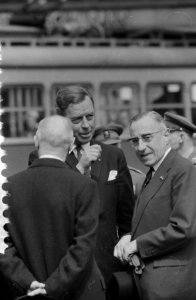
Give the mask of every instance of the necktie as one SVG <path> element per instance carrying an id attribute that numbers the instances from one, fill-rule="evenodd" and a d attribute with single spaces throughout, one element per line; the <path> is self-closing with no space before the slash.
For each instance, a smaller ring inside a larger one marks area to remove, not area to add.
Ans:
<path id="1" fill-rule="evenodd" d="M 82 155 L 82 151 L 83 149 L 81 145 L 79 145 L 76 147 L 77 157 L 78 163 L 80 160 Z M 90 166 L 85 170 L 84 175 L 85 175 L 89 177 L 91 176 L 90 173 Z"/>
<path id="2" fill-rule="evenodd" d="M 152 177 L 152 173 L 154 172 L 154 168 L 152 167 L 151 166 L 148 172 L 147 171 L 146 177 L 143 184 L 143 189 L 148 185 Z"/>
<path id="3" fill-rule="evenodd" d="M 81 145 L 79 145 L 76 147 L 77 157 L 77 158 L 79 162 L 82 155 L 81 151 L 82 149 Z"/>

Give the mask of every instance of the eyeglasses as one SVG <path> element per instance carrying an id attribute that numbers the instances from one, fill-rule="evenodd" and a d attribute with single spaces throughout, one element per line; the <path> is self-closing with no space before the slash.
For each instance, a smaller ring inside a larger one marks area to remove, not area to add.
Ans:
<path id="1" fill-rule="evenodd" d="M 179 128 L 175 129 L 169 129 L 170 134 L 171 133 L 176 132 L 182 132 L 184 130 L 182 128 Z"/>
<path id="2" fill-rule="evenodd" d="M 143 134 L 138 137 L 133 137 L 129 139 L 129 140 L 133 147 L 137 147 L 139 143 L 140 138 L 141 139 L 143 143 L 150 143 L 152 140 L 155 134 L 156 134 L 164 130 L 165 129 L 161 129 L 161 130 L 150 133 Z"/>

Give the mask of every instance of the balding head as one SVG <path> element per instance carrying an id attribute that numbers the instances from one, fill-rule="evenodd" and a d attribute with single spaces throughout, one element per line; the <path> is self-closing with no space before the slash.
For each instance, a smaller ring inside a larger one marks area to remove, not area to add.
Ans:
<path id="1" fill-rule="evenodd" d="M 65 117 L 55 115 L 53 116 L 47 117 L 40 121 L 36 134 L 35 139 L 35 144 L 38 149 L 39 155 L 39 156 L 44 155 L 54 155 L 64 160 L 66 157 L 69 147 L 73 140 L 73 132 L 71 123 L 69 119 Z"/>

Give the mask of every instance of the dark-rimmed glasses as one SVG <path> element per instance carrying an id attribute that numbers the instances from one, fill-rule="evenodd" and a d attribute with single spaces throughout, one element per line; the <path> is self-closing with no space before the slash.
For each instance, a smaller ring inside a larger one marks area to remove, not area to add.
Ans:
<path id="1" fill-rule="evenodd" d="M 178 132 L 182 132 L 184 130 L 182 128 L 179 128 L 175 129 L 169 129 L 170 134 L 171 133 Z"/>
<path id="2" fill-rule="evenodd" d="M 143 143 L 149 143 L 151 142 L 153 137 L 154 137 L 154 135 L 164 130 L 165 129 L 162 129 L 154 132 L 143 134 L 138 137 L 133 137 L 129 139 L 129 140 L 133 147 L 137 147 L 139 144 L 139 140 L 141 139 Z"/>

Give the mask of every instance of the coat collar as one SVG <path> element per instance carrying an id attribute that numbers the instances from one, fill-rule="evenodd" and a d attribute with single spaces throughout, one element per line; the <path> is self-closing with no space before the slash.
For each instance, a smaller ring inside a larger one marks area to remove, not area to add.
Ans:
<path id="1" fill-rule="evenodd" d="M 156 193 L 157 193 L 162 185 L 166 179 L 168 175 L 169 170 L 172 168 L 174 158 L 176 157 L 176 151 L 171 150 L 165 158 L 162 163 L 159 167 L 148 185 L 138 198 L 137 201 L 133 218 L 132 236 L 134 234 L 142 217 L 147 206 Z"/>
<path id="2" fill-rule="evenodd" d="M 62 167 L 60 168 L 66 167 L 66 164 L 60 160 L 53 158 L 43 158 L 39 159 L 39 158 L 35 160 L 34 160 L 32 164 L 28 167 L 31 168 L 43 166 L 56 167 Z"/>
<path id="3" fill-rule="evenodd" d="M 195 147 L 191 153 L 188 158 L 190 161 L 194 158 L 196 161 L 196 149 Z"/>
<path id="4" fill-rule="evenodd" d="M 101 156 L 98 160 L 94 161 L 91 165 L 91 178 L 97 180 L 100 176 L 101 168 L 103 164 L 103 149 L 104 145 L 103 144 L 98 142 L 94 140 L 92 140 L 90 144 L 92 145 L 97 144 L 101 146 L 102 150 Z"/>

